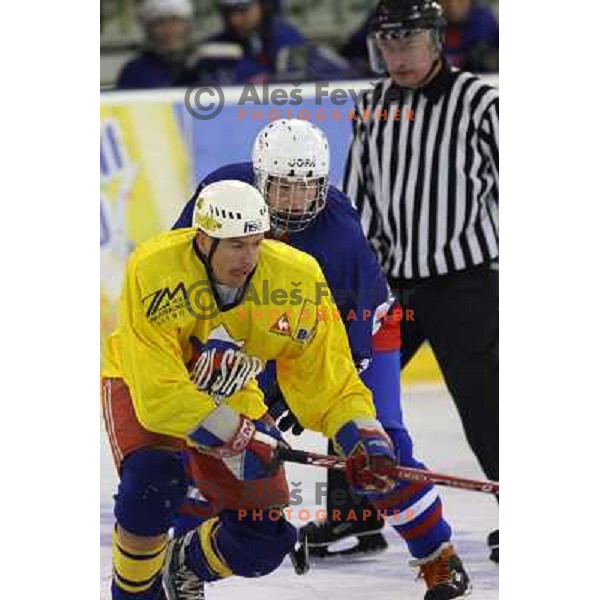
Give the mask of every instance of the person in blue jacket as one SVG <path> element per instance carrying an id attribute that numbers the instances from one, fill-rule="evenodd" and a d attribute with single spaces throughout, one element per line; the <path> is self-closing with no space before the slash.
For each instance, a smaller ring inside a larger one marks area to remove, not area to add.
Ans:
<path id="1" fill-rule="evenodd" d="M 225 26 L 221 32 L 211 36 L 199 44 L 194 44 L 192 38 L 193 8 L 189 0 L 144 0 L 140 7 L 139 18 L 146 35 L 143 51 L 123 67 L 116 81 L 116 89 L 143 89 L 172 87 L 240 85 L 249 83 L 310 81 L 353 78 L 357 73 L 346 60 L 328 49 L 311 46 L 297 28 L 279 17 L 278 4 L 272 0 L 217 0 Z"/>
<path id="2" fill-rule="evenodd" d="M 293 25 L 280 17 L 280 4 L 274 0 L 217 0 L 225 27 L 222 31 L 208 38 L 205 43 L 236 44 L 241 46 L 242 57 L 235 62 L 221 58 L 203 59 L 198 65 L 199 79 L 206 85 L 237 85 L 270 81 L 281 82 L 338 79 L 355 76 L 355 72 L 343 58 L 331 51 L 311 46 L 303 34 Z"/>
<path id="3" fill-rule="evenodd" d="M 399 320 L 387 312 L 394 304 L 386 280 L 362 231 L 358 216 L 347 197 L 338 189 L 328 184 L 330 156 L 327 139 L 322 131 L 307 121 L 282 119 L 269 124 L 261 130 L 255 141 L 252 162 L 226 165 L 205 177 L 175 223 L 174 228 L 191 227 L 195 201 L 206 186 L 217 181 L 235 179 L 252 184 L 265 196 L 270 212 L 272 236 L 310 254 L 319 262 L 346 328 L 356 367 L 364 383 L 372 392 L 378 418 L 394 443 L 399 464 L 424 469 L 423 464 L 413 457 L 412 441 L 403 421 L 400 402 L 400 347 Z M 400 481 L 390 493 L 383 495 L 370 495 L 368 499 L 348 499 L 339 506 L 330 498 L 328 502 L 328 520 L 323 523 L 313 522 L 304 528 L 312 553 L 322 556 L 335 554 L 327 550 L 328 545 L 345 537 L 357 536 L 360 542 L 353 552 L 366 553 L 385 550 L 385 541 L 378 531 L 384 524 L 376 509 L 385 510 L 399 516 L 390 523 L 404 539 L 428 586 L 426 600 L 442 600 L 461 597 L 470 587 L 469 580 L 450 542 L 451 529 L 442 515 L 442 503 L 433 485 Z M 271 364 L 259 381 L 272 415 L 276 417 L 286 411 L 285 400 L 278 389 L 275 370 Z M 295 420 L 288 412 L 284 416 L 290 425 Z M 335 530 L 342 523 L 344 532 Z M 302 427 L 295 422 L 296 433 Z M 370 511 L 374 519 L 367 516 L 365 510 Z M 190 526 L 189 521 L 177 532 Z"/>
<path id="4" fill-rule="evenodd" d="M 490 9 L 479 5 L 472 0 L 441 0 L 447 22 L 444 45 L 444 54 L 450 65 L 465 70 L 478 73 L 498 72 L 498 53 L 499 31 L 497 22 Z"/>
<path id="5" fill-rule="evenodd" d="M 142 52 L 123 67 L 116 81 L 116 88 L 121 89 L 146 89 L 172 87 L 178 85 L 184 76 L 189 58 L 195 52 L 191 39 L 194 11 L 190 0 L 144 0 L 139 9 L 138 16 L 145 33 L 145 43 Z"/>
<path id="6" fill-rule="evenodd" d="M 303 48 L 306 43 L 305 37 L 295 26 L 276 15 L 272 0 L 217 0 L 224 24 L 224 30 L 208 38 L 208 42 L 232 43 L 240 44 L 244 56 L 237 62 L 228 83 L 235 84 L 258 81 L 278 71 L 278 57 L 284 48 Z M 222 66 L 215 60 L 213 65 L 204 66 L 205 80 L 211 70 L 218 71 Z M 224 81 L 221 74 L 219 80 Z"/>

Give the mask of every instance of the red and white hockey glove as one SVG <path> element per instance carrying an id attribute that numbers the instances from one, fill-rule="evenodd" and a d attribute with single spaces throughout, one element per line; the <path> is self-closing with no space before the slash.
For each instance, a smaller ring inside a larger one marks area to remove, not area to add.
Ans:
<path id="1" fill-rule="evenodd" d="M 351 487 L 360 493 L 384 493 L 392 489 L 396 483 L 393 471 L 396 464 L 396 459 L 393 444 L 381 425 L 376 419 L 351 421 L 344 425 L 337 433 L 334 438 L 334 442 L 337 448 L 346 459 L 346 477 Z"/>
<path id="2" fill-rule="evenodd" d="M 240 479 L 249 480 L 268 477 L 276 471 L 280 464 L 276 456 L 276 450 L 279 445 L 287 445 L 282 438 L 278 428 L 269 420 L 259 420 L 253 421 L 238 413 L 226 405 L 221 405 L 210 413 L 201 423 L 199 427 L 188 436 L 197 446 L 199 451 L 223 459 L 227 459 L 244 453 L 240 461 L 227 461 L 231 469 L 233 464 L 237 465 L 236 474 Z"/>

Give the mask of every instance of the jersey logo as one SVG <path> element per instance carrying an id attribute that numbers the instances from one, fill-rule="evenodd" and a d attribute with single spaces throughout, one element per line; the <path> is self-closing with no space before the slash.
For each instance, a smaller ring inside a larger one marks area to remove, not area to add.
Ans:
<path id="1" fill-rule="evenodd" d="M 283 313 L 278 319 L 270 328 L 270 332 L 286 336 L 291 336 L 291 326 L 287 313 Z"/>
<path id="2" fill-rule="evenodd" d="M 216 329 L 212 329 L 205 344 L 193 335 L 190 339 L 194 347 L 194 357 L 189 367 L 191 378 L 198 390 L 208 393 L 215 401 L 219 402 L 241 390 L 264 369 L 264 362 L 259 358 L 247 355 L 243 350 L 244 341 L 235 340 L 223 325 L 219 325 Z"/>
<path id="3" fill-rule="evenodd" d="M 216 232 L 222 228 L 222 224 L 216 219 L 211 215 L 206 214 L 196 213 L 194 217 L 194 226 L 210 232 Z"/>
<path id="4" fill-rule="evenodd" d="M 316 168 L 316 160 L 313 156 L 313 158 L 295 158 L 288 160 L 288 166 L 294 168 L 292 167 L 303 168 Z"/>
<path id="5" fill-rule="evenodd" d="M 300 312 L 298 324 L 295 331 L 292 336 L 295 341 L 304 344 L 311 342 L 316 332 L 317 321 L 316 320 L 316 312 L 318 307 L 316 303 L 310 300 L 306 299 L 303 304 L 302 308 Z"/>
<path id="6" fill-rule="evenodd" d="M 244 233 L 251 233 L 260 232 L 263 227 L 263 222 L 260 220 L 255 220 L 253 221 L 246 221 L 244 225 Z"/>
<path id="7" fill-rule="evenodd" d="M 150 322 L 159 324 L 169 319 L 183 316 L 187 305 L 187 291 L 183 282 L 179 282 L 172 292 L 168 287 L 159 289 L 146 296 L 141 300 L 143 304 L 149 302 L 146 312 L 146 316 Z"/>

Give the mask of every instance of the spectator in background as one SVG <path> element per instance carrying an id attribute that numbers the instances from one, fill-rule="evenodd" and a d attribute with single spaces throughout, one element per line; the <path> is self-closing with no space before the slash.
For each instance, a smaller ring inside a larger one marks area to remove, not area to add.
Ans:
<path id="1" fill-rule="evenodd" d="M 296 27 L 276 16 L 273 11 L 275 7 L 273 0 L 218 0 L 225 28 L 219 33 L 209 38 L 208 42 L 235 43 L 241 45 L 243 56 L 237 63 L 234 71 L 229 77 L 230 81 L 226 82 L 222 73 L 217 75 L 218 83 L 228 83 L 237 84 L 264 79 L 278 70 L 278 55 L 282 49 L 290 47 L 303 47 L 306 43 L 304 36 Z M 219 61 L 215 60 L 212 71 L 219 71 Z"/>
<path id="2" fill-rule="evenodd" d="M 369 24 L 372 17 L 372 13 L 369 14 L 360 27 L 353 33 L 348 41 L 344 45 L 341 50 L 341 55 L 349 61 L 362 75 L 367 76 L 371 74 L 371 70 L 369 62 L 369 57 L 367 49 L 367 40 Z"/>
<path id="3" fill-rule="evenodd" d="M 350 64 L 330 49 L 311 47 L 303 35 L 296 27 L 277 16 L 280 10 L 280 3 L 276 0 L 218 0 L 225 27 L 223 31 L 209 38 L 204 44 L 205 52 L 196 69 L 196 80 L 205 85 L 230 85 L 270 81 L 287 82 L 335 79 L 356 76 L 356 72 Z M 232 59 L 231 45 L 236 45 L 241 50 L 238 59 Z"/>
<path id="4" fill-rule="evenodd" d="M 173 87 L 179 84 L 186 69 L 187 62 L 194 49 L 191 38 L 192 31 L 193 7 L 190 0 L 145 0 L 140 6 L 138 16 L 145 33 L 145 43 L 141 54 L 125 65 L 118 77 L 116 86 L 120 89 L 136 89 Z"/>
<path id="5" fill-rule="evenodd" d="M 352 78 L 358 75 L 348 62 L 330 49 L 310 47 L 299 29 L 277 16 L 281 9 L 280 0 L 216 0 L 225 26 L 221 32 L 210 37 L 198 46 L 192 42 L 193 8 L 190 0 L 144 0 L 140 7 L 139 18 L 146 34 L 146 41 L 142 53 L 124 66 L 117 80 L 117 89 L 142 89 L 187 86 L 195 84 L 206 85 L 236 85 L 269 81 L 288 82 Z"/>
<path id="6" fill-rule="evenodd" d="M 498 50 L 499 30 L 495 17 L 489 8 L 479 6 L 472 0 L 440 0 L 447 20 L 444 47 L 444 53 L 450 65 L 472 72 L 482 73 L 498 71 Z"/>

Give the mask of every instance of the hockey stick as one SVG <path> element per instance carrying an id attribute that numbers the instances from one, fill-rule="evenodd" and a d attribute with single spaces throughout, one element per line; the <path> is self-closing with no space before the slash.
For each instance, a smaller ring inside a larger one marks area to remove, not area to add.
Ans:
<path id="1" fill-rule="evenodd" d="M 430 471 L 400 466 L 394 466 L 393 475 L 399 479 L 439 485 L 461 489 L 486 493 L 499 494 L 499 482 L 463 478 Z M 337 470 L 345 470 L 345 460 L 337 456 L 325 455 L 293 449 L 280 445 L 276 452 L 279 459 L 283 461 L 315 466 Z"/>

